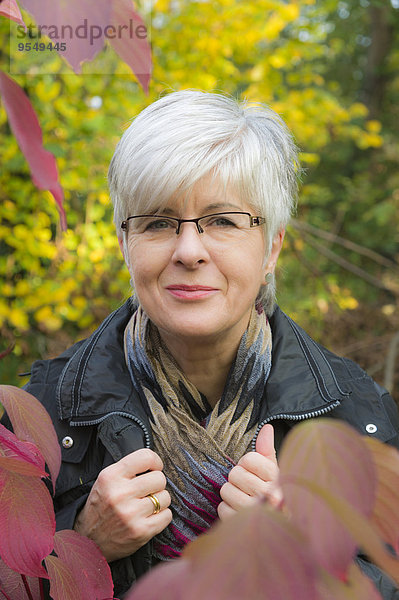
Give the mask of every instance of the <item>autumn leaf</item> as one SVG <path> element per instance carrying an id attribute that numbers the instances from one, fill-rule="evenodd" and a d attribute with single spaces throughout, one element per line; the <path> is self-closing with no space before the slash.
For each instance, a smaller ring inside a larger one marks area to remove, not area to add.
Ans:
<path id="1" fill-rule="evenodd" d="M 398 554 L 399 551 L 399 524 L 398 501 L 399 479 L 399 453 L 397 449 L 382 443 L 377 440 L 370 438 L 366 438 L 365 441 L 372 454 L 377 471 L 377 495 L 372 516 L 372 520 L 383 539 L 393 547 Z"/>
<path id="2" fill-rule="evenodd" d="M 47 577 L 47 573 L 41 564 L 44 557 L 52 551 L 55 528 L 55 520 L 52 500 L 47 488 L 43 481 L 35 477 L 29 477 L 6 471 L 0 470 L 0 556 L 9 567 L 21 573 L 35 577 Z"/>
<path id="3" fill-rule="evenodd" d="M 81 62 L 92 60 L 99 51 L 103 48 L 105 40 L 103 31 L 106 24 L 110 24 L 112 0 L 98 0 L 94 3 L 90 0 L 68 0 L 68 2 L 62 2 L 51 0 L 22 0 L 23 7 L 34 17 L 37 27 L 41 27 L 44 35 L 54 34 L 53 42 L 65 43 L 66 47 L 65 51 L 58 51 L 68 62 L 76 73 L 81 73 Z"/>
<path id="4" fill-rule="evenodd" d="M 33 182 L 39 189 L 50 191 L 56 201 L 60 216 L 62 229 L 66 229 L 66 218 L 63 206 L 63 192 L 59 182 L 55 157 L 42 146 L 42 132 L 35 112 L 29 99 L 23 90 L 11 77 L 0 71 L 0 90 L 11 128 L 24 155 L 30 167 Z"/>
<path id="5" fill-rule="evenodd" d="M 356 541 L 330 508 L 318 494 L 314 494 L 310 487 L 302 485 L 304 481 L 314 482 L 328 493 L 346 500 L 361 515 L 370 516 L 373 508 L 376 484 L 376 474 L 371 455 L 361 436 L 356 434 L 352 428 L 343 423 L 325 419 L 299 424 L 288 436 L 283 447 L 279 461 L 280 471 L 280 481 L 286 506 L 292 516 L 292 520 L 307 536 L 319 564 L 336 577 L 345 579 L 347 570 L 356 552 Z"/>
<path id="6" fill-rule="evenodd" d="M 69 567 L 61 560 L 55 556 L 50 555 L 45 558 L 45 563 L 48 573 L 50 581 L 50 595 L 53 600 L 88 600 L 84 590 L 80 589 L 78 583 L 75 579 L 74 575 Z"/>
<path id="7" fill-rule="evenodd" d="M 161 600 L 193 600 L 189 593 L 195 593 L 195 589 L 186 587 L 187 584 L 196 586 L 193 582 L 192 565 L 190 561 L 181 558 L 176 560 L 160 564 L 145 575 L 136 583 L 126 597 L 126 600 Z"/>
<path id="8" fill-rule="evenodd" d="M 65 50 L 58 50 L 77 74 L 81 72 L 83 62 L 92 60 L 103 48 L 107 39 L 118 54 L 130 67 L 147 93 L 151 72 L 151 51 L 147 33 L 147 29 L 141 16 L 135 11 L 132 0 L 97 0 L 95 4 L 90 0 L 70 0 L 64 3 L 56 2 L 52 0 L 22 0 L 23 5 L 36 21 L 36 26 L 46 35 L 55 42 L 65 45 Z"/>
<path id="9" fill-rule="evenodd" d="M 13 386 L 0 385 L 0 402 L 4 407 L 11 421 L 15 434 L 20 440 L 31 442 L 37 446 L 49 468 L 54 489 L 61 462 L 61 452 L 56 433 L 50 417 L 45 409 L 36 398 L 24 390 L 18 388 Z"/>
<path id="10" fill-rule="evenodd" d="M 11 600 L 28 600 L 26 591 L 21 574 L 11 569 L 0 559 L 0 592 L 3 592 L 3 597 L 0 595 L 1 600 L 5 599 L 4 593 Z M 37 577 L 31 577 L 25 576 L 32 596 L 32 600 L 41 600 L 39 580 Z"/>
<path id="11" fill-rule="evenodd" d="M 151 50 L 148 38 L 148 32 L 143 20 L 139 14 L 134 9 L 131 0 L 113 0 L 112 24 L 116 29 L 116 31 L 124 32 L 123 27 L 127 24 L 133 28 L 133 38 L 125 34 L 116 36 L 110 39 L 109 42 L 125 63 L 130 67 L 145 91 L 148 92 L 149 83 L 152 69 Z"/>
<path id="12" fill-rule="evenodd" d="M 0 14 L 26 27 L 24 22 L 18 5 L 16 0 L 1 0 L 0 5 Z"/>
<path id="13" fill-rule="evenodd" d="M 374 600 L 381 600 L 381 596 L 377 590 L 375 585 L 371 579 L 364 574 L 356 564 L 352 564 L 348 571 L 347 578 L 345 582 L 340 581 L 332 576 L 327 572 L 322 572 L 319 577 L 318 584 L 319 595 L 318 600 L 357 600 L 361 599 Z"/>
<path id="14" fill-rule="evenodd" d="M 18 439 L 15 435 L 0 424 L 0 468 L 9 471 L 23 475 L 42 477 L 47 477 L 44 460 L 36 445 L 30 442 L 25 442 Z"/>
<path id="15" fill-rule="evenodd" d="M 310 600 L 317 598 L 316 593 L 317 566 L 301 532 L 287 520 L 283 514 L 268 508 L 265 504 L 260 503 L 254 507 L 242 510 L 228 520 L 220 523 L 188 545 L 183 553 L 180 565 L 173 566 L 176 583 L 172 579 L 172 567 L 168 573 L 167 568 L 156 569 L 135 586 L 128 600 L 158 600 L 160 596 L 166 600 L 203 600 L 203 598 L 216 598 L 220 600 L 241 600 L 246 597 L 255 600 L 297 600 L 303 598 Z"/>
<path id="16" fill-rule="evenodd" d="M 56 533 L 54 540 L 54 549 L 58 557 L 70 570 L 80 590 L 84 590 L 86 598 L 98 598 L 100 599 L 113 597 L 113 585 L 111 573 L 108 563 L 94 542 L 86 537 L 80 535 L 76 532 L 71 530 L 64 530 Z"/>

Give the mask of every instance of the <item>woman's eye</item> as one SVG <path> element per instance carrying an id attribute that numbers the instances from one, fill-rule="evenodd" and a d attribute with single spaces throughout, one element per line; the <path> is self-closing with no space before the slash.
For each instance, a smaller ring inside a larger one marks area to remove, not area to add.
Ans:
<path id="1" fill-rule="evenodd" d="M 220 227 L 234 227 L 236 226 L 234 222 L 230 219 L 226 217 L 219 217 L 211 220 L 208 224 L 208 225 Z"/>
<path id="2" fill-rule="evenodd" d="M 147 227 L 146 225 L 146 230 L 154 231 L 167 229 L 172 227 L 176 227 L 172 222 L 165 219 L 157 219 L 148 223 Z"/>

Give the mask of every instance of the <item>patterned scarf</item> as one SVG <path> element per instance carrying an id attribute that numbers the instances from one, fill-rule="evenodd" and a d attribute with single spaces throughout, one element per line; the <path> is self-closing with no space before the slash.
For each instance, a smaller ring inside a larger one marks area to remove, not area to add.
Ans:
<path id="1" fill-rule="evenodd" d="M 154 439 L 154 450 L 162 459 L 169 492 L 171 496 L 172 523 L 154 539 L 154 558 L 160 560 L 167 560 L 179 556 L 185 544 L 210 527 L 217 517 L 217 507 L 221 500 L 219 490 L 227 480 L 231 467 L 249 450 L 258 422 L 260 404 L 264 401 L 265 383 L 271 369 L 271 329 L 262 307 L 258 306 L 252 310 L 249 326 L 241 340 L 236 357 L 231 367 L 222 396 L 213 409 L 203 394 L 190 383 L 162 341 L 157 329 L 140 307 L 132 317 L 125 330 L 125 356 L 134 387 L 142 400 L 150 420 Z"/>

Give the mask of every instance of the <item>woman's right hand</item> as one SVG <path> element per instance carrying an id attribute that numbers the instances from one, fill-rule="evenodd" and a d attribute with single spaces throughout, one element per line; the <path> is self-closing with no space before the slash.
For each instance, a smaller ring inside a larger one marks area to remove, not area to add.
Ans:
<path id="1" fill-rule="evenodd" d="M 166 489 L 166 478 L 162 471 L 163 465 L 161 458 L 150 449 L 140 449 L 126 456 L 116 463 L 102 470 L 94 484 L 85 505 L 77 517 L 74 527 L 75 531 L 92 539 L 99 547 L 108 562 L 131 555 L 168 525 L 172 519 L 172 512 L 168 507 L 171 501 L 169 493 Z M 161 511 L 154 515 L 154 505 L 148 494 L 153 494 L 159 499 Z"/>

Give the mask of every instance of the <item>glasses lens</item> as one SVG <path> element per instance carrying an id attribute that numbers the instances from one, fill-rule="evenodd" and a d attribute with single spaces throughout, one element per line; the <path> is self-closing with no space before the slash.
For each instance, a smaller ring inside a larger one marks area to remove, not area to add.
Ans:
<path id="1" fill-rule="evenodd" d="M 250 217 L 248 213 L 232 212 L 226 212 L 224 213 L 217 213 L 201 217 L 198 221 L 200 233 L 204 232 L 205 235 L 222 242 L 245 235 L 250 229 Z M 146 239 L 158 241 L 171 239 L 175 237 L 179 222 L 178 218 L 167 217 L 160 215 L 146 215 L 130 217 L 129 224 L 130 231 L 134 234 L 142 234 Z M 181 226 L 187 226 L 183 219 Z M 190 226 L 194 226 L 193 222 Z"/>
<path id="2" fill-rule="evenodd" d="M 132 233 L 144 234 L 148 237 L 152 237 L 156 238 L 161 237 L 167 237 L 175 233 L 177 226 L 177 220 L 160 216 L 154 215 L 152 216 L 138 216 L 130 219 L 130 226 Z"/>
<path id="3" fill-rule="evenodd" d="M 216 239 L 235 237 L 250 229 L 250 224 L 249 215 L 244 213 L 237 213 L 231 212 L 229 213 L 220 213 L 206 216 L 200 219 L 200 224 L 206 233 Z"/>

